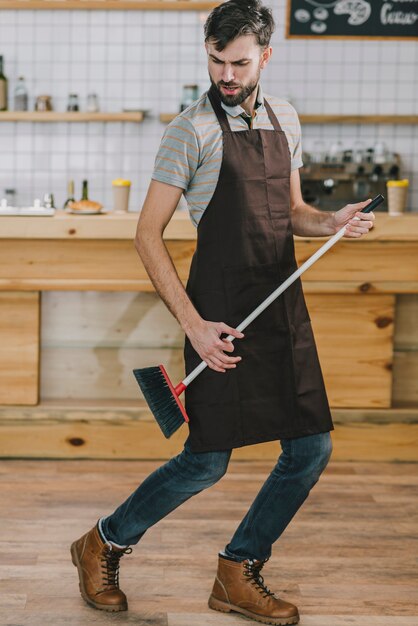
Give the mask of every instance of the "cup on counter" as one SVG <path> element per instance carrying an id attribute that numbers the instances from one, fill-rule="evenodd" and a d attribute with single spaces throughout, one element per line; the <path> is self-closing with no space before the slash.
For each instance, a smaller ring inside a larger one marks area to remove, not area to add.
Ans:
<path id="1" fill-rule="evenodd" d="M 119 212 L 127 212 L 129 205 L 129 198 L 131 183 L 131 181 L 124 179 L 116 179 L 112 181 L 113 193 L 113 210 Z"/>
<path id="2" fill-rule="evenodd" d="M 388 209 L 389 215 L 397 216 L 402 215 L 405 210 L 407 201 L 407 196 L 409 184 L 409 179 L 404 179 L 402 180 L 391 180 L 387 181 L 388 205 Z"/>

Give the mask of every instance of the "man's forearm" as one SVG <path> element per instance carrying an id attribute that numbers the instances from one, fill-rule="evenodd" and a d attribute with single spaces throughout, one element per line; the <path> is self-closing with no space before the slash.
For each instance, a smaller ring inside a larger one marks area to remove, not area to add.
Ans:
<path id="1" fill-rule="evenodd" d="M 160 236 L 156 236 L 142 237 L 140 241 L 136 238 L 135 246 L 147 272 L 157 292 L 164 302 L 170 311 L 176 318 L 183 329 L 187 333 L 193 327 L 199 324 L 201 318 L 188 296 L 175 268 L 164 242 Z"/>
<path id="2" fill-rule="evenodd" d="M 301 236 L 326 236 L 333 235 L 336 231 L 334 218 L 335 212 L 320 211 L 305 203 L 301 203 L 298 205 L 291 208 L 291 220 L 294 234 Z"/>

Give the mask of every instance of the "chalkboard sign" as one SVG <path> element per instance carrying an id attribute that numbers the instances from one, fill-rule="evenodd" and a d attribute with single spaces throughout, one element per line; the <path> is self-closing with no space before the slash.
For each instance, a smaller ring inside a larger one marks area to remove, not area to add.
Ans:
<path id="1" fill-rule="evenodd" d="M 287 37 L 319 37 L 323 38 L 332 37 L 345 38 L 358 37 L 370 39 L 405 39 L 418 39 L 418 0 L 288 0 L 287 29 Z"/>

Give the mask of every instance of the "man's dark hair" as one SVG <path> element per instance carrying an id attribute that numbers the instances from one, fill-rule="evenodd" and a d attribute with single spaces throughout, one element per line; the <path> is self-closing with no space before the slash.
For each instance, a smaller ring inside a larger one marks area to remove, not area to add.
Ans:
<path id="1" fill-rule="evenodd" d="M 228 1 L 214 8 L 207 18 L 204 28 L 205 41 L 212 40 L 215 46 L 216 50 L 221 51 L 233 40 L 243 35 L 255 35 L 258 45 L 263 48 L 268 46 L 275 27 L 274 21 L 271 9 L 262 5 L 259 0 L 228 0 Z"/>

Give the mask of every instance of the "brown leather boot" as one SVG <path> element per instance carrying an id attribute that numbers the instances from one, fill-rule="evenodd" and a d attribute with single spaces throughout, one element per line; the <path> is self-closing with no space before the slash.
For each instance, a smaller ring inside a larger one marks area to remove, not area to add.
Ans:
<path id="1" fill-rule="evenodd" d="M 72 562 L 77 567 L 79 578 L 79 586 L 82 597 L 92 607 L 110 612 L 124 611 L 128 608 L 126 595 L 119 589 L 119 561 L 122 556 L 132 552 L 132 548 L 118 548 L 109 543 L 103 542 L 96 526 L 71 545 Z"/>
<path id="2" fill-rule="evenodd" d="M 293 624 L 297 624 L 299 620 L 299 614 L 296 606 L 276 597 L 266 586 L 260 572 L 266 561 L 248 559 L 241 562 L 234 561 L 219 555 L 218 570 L 211 595 L 208 603 L 210 608 L 224 612 L 236 611 L 258 622 L 279 626 Z"/>

